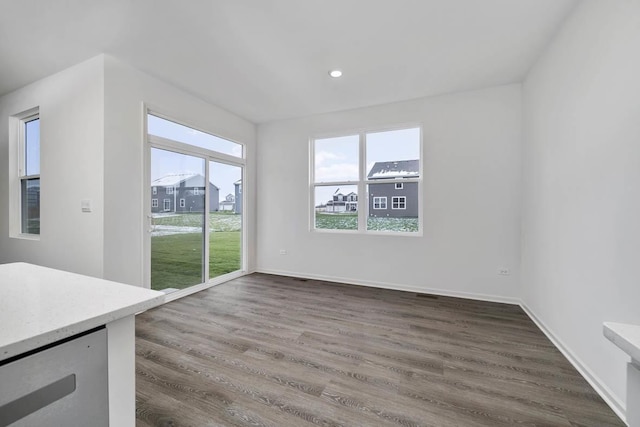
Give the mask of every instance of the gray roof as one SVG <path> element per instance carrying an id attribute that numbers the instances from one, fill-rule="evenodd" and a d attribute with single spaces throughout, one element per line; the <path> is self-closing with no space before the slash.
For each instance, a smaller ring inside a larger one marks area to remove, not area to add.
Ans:
<path id="1" fill-rule="evenodd" d="M 368 179 L 381 179 L 404 178 L 415 178 L 419 176 L 419 160 L 398 160 L 400 161 L 378 162 L 375 163 L 367 176 Z"/>

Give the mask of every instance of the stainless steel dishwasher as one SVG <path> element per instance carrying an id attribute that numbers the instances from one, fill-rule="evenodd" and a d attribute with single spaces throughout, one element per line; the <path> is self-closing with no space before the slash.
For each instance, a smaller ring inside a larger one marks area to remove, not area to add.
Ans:
<path id="1" fill-rule="evenodd" d="M 0 362 L 0 427 L 109 427 L 107 336 L 106 329 L 102 327 L 64 340 L 31 352 Z"/>

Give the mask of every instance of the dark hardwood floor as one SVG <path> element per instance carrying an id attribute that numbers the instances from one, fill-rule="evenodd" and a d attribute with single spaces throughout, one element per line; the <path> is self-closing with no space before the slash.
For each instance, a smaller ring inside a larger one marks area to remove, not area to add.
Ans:
<path id="1" fill-rule="evenodd" d="M 620 426 L 624 425 L 518 306 L 376 289 L 255 273 L 140 314 L 136 319 L 137 426 L 146 426 L 370 426 Z"/>

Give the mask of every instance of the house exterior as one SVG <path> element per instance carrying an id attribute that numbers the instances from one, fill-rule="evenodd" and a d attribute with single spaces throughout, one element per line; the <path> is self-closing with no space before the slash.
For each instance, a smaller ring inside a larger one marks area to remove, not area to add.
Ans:
<path id="1" fill-rule="evenodd" d="M 230 193 L 225 197 L 225 199 L 221 201 L 220 202 L 219 207 L 220 211 L 233 212 L 235 209 L 235 204 L 234 195 Z"/>
<path id="2" fill-rule="evenodd" d="M 199 174 L 170 174 L 152 181 L 151 186 L 151 213 L 166 213 L 170 212 L 177 213 L 204 212 L 205 200 L 205 179 L 203 175 Z M 211 183 L 209 183 L 210 201 L 210 212 L 219 211 L 219 188 Z"/>
<path id="3" fill-rule="evenodd" d="M 333 195 L 332 200 L 329 200 L 326 205 L 325 211 L 334 213 L 349 212 L 357 212 L 358 198 L 357 193 L 351 192 L 347 194 L 339 193 Z"/>
<path id="4" fill-rule="evenodd" d="M 377 182 L 369 184 L 369 217 L 375 217 L 418 218 L 418 182 L 401 182 L 406 178 L 419 178 L 419 160 L 401 160 L 403 161 L 375 162 L 366 179 Z"/>
<path id="5" fill-rule="evenodd" d="M 234 195 L 235 201 L 234 213 L 241 214 L 243 210 L 243 205 L 242 200 L 243 202 L 242 191 L 242 180 L 240 179 L 240 180 L 234 182 L 235 197 Z"/>

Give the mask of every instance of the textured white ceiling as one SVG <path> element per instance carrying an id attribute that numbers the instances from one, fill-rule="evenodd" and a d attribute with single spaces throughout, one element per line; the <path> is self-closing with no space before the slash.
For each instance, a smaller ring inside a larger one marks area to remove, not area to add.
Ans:
<path id="1" fill-rule="evenodd" d="M 392 102 L 425 96 L 521 81 L 578 0 L 178 0 L 0 0 L 0 95 L 101 53 L 108 53 L 140 69 L 199 97 L 257 123 Z M 342 68 L 344 76 L 337 80 L 327 77 L 330 68 Z"/>

